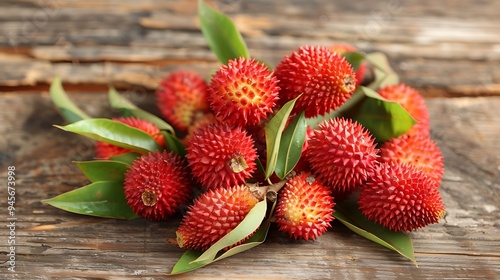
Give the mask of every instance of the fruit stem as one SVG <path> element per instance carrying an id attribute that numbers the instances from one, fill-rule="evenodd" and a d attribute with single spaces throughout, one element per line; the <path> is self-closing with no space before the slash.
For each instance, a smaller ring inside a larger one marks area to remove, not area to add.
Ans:
<path id="1" fill-rule="evenodd" d="M 283 180 L 277 183 L 264 186 L 259 186 L 258 183 L 253 184 L 247 183 L 247 186 L 254 195 L 260 201 L 264 200 L 265 199 L 270 202 L 274 202 L 277 198 L 277 194 L 280 189 L 284 186 L 285 186 L 287 180 Z"/>

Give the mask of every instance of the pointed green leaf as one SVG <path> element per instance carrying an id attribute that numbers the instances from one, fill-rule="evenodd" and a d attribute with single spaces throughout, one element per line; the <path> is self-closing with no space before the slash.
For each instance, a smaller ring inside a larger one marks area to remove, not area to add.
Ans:
<path id="1" fill-rule="evenodd" d="M 70 212 L 80 214 L 107 218 L 126 219 L 130 219 L 137 218 L 137 216 L 128 205 L 124 194 L 122 182 L 114 181 L 101 181 L 99 182 L 95 182 L 88 185 L 46 200 L 42 201 L 43 202 L 60 209 Z"/>
<path id="2" fill-rule="evenodd" d="M 124 124 L 107 119 L 102 119 L 94 118 L 79 121 L 65 126 L 55 126 L 63 130 L 83 135 L 95 140 L 101 141 L 118 146 L 136 151 L 143 154 L 148 152 L 157 150 L 161 148 L 153 138 L 143 131 Z"/>
<path id="3" fill-rule="evenodd" d="M 127 165 L 128 166 L 132 164 L 139 156 L 140 158 L 140 154 L 132 152 L 128 153 L 127 153 L 111 157 L 110 156 L 110 160 L 121 162 Z"/>
<path id="4" fill-rule="evenodd" d="M 267 202 L 268 201 L 264 200 L 257 203 L 250 211 L 247 215 L 240 223 L 237 227 L 223 237 L 208 249 L 198 258 L 194 262 L 205 262 L 214 260 L 218 252 L 223 249 L 227 247 L 232 246 L 252 233 L 256 230 L 262 222 L 265 216 L 267 208 Z"/>
<path id="5" fill-rule="evenodd" d="M 361 64 L 365 59 L 365 57 L 362 53 L 356 52 L 346 52 L 341 55 L 352 65 L 352 66 L 355 72 L 358 70 Z"/>
<path id="6" fill-rule="evenodd" d="M 389 85 L 394 85 L 399 84 L 399 78 L 397 74 L 391 67 L 388 60 L 387 56 L 383 53 L 377 52 L 373 52 L 375 53 L 370 53 L 365 56 L 366 60 L 371 64 L 374 71 L 375 79 L 368 87 L 375 90 L 382 88 Z"/>
<path id="7" fill-rule="evenodd" d="M 61 80 L 59 77 L 55 77 L 52 82 L 50 88 L 50 96 L 52 101 L 58 110 L 61 115 L 67 123 L 72 123 L 81 120 L 89 118 L 89 116 L 79 109 L 69 98 L 63 89 Z"/>
<path id="8" fill-rule="evenodd" d="M 360 90 L 364 93 L 365 97 L 359 104 L 347 112 L 343 115 L 349 117 L 358 122 L 368 129 L 377 140 L 379 142 L 383 142 L 401 135 L 411 128 L 416 122 L 416 121 L 399 103 L 386 100 L 376 92 L 366 87 L 360 87 Z"/>
<path id="9" fill-rule="evenodd" d="M 297 99 L 301 96 L 299 95 L 298 97 L 286 103 L 278 112 L 268 123 L 265 128 L 265 133 L 267 154 L 266 159 L 266 168 L 265 179 L 270 177 L 274 171 L 277 163 L 278 158 L 278 154 L 282 136 L 283 131 L 288 119 Z"/>
<path id="10" fill-rule="evenodd" d="M 306 123 L 305 114 L 303 110 L 299 115 L 295 116 L 291 123 L 287 127 L 283 133 L 279 149 L 277 162 L 275 170 L 276 175 L 281 179 L 285 178 L 285 176 L 291 172 L 299 160 L 301 156 L 304 143 L 306 135 Z"/>
<path id="11" fill-rule="evenodd" d="M 164 136 L 166 143 L 166 150 L 169 151 L 173 152 L 181 157 L 186 155 L 187 154 L 186 150 L 184 146 L 178 139 L 175 135 L 170 134 L 169 132 L 163 131 L 162 130 L 162 135 Z"/>
<path id="12" fill-rule="evenodd" d="M 262 224 L 256 232 L 247 240 L 242 244 L 234 247 L 228 250 L 214 260 L 215 262 L 242 252 L 253 248 L 261 244 L 266 240 L 269 229 L 271 224 L 271 220 L 274 216 L 274 211 L 277 201 L 276 199 L 272 206 L 268 217 Z"/>
<path id="13" fill-rule="evenodd" d="M 124 116 L 134 116 L 152 123 L 162 130 L 165 130 L 175 135 L 175 132 L 172 126 L 164 121 L 160 118 L 148 112 L 141 109 L 127 99 L 123 96 L 119 94 L 114 87 L 110 87 L 108 93 L 108 97 L 110 104 L 112 108 L 120 110 Z"/>
<path id="14" fill-rule="evenodd" d="M 235 59 L 240 57 L 249 58 L 249 52 L 243 38 L 230 18 L 218 11 L 206 5 L 203 0 L 198 0 L 198 15 L 202 32 L 209 46 L 214 53 L 223 64 L 227 64 L 228 60 Z"/>
<path id="15" fill-rule="evenodd" d="M 125 173 L 128 169 L 128 165 L 124 163 L 119 161 L 105 160 L 95 160 L 93 161 L 79 161 L 75 162 L 78 167 L 86 176 L 91 182 L 104 181 L 112 181 L 123 182 Z"/>
<path id="16" fill-rule="evenodd" d="M 185 273 L 199 268 L 209 264 L 211 263 L 211 261 L 201 262 L 194 262 L 194 259 L 195 260 L 201 256 L 203 252 L 199 251 L 191 250 L 187 250 L 176 263 L 172 269 L 170 275 L 175 275 Z"/>
<path id="17" fill-rule="evenodd" d="M 355 199 L 351 199 L 337 204 L 333 216 L 354 232 L 366 238 L 398 253 L 412 261 L 416 265 L 416 261 L 414 257 L 413 245 L 409 236 L 402 232 L 394 232 L 380 225 L 367 220 L 365 216 L 361 214 L 360 210 L 359 210 Z"/>
<path id="18" fill-rule="evenodd" d="M 262 223 L 258 230 L 247 240 L 242 244 L 234 247 L 228 250 L 222 254 L 218 257 L 210 261 L 194 261 L 199 259 L 203 252 L 193 250 L 189 250 L 185 252 L 175 265 L 171 272 L 171 275 L 184 273 L 190 271 L 194 270 L 212 263 L 234 255 L 241 252 L 248 250 L 257 246 L 263 243 L 267 236 L 271 223 L 271 219 L 274 215 L 274 211 L 277 201 L 274 201 L 270 212 L 268 218 L 264 221 Z"/>

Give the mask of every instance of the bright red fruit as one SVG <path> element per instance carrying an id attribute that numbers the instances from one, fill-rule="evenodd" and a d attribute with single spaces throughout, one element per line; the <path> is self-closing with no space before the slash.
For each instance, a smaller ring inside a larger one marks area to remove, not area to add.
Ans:
<path id="1" fill-rule="evenodd" d="M 238 58 L 240 59 L 230 60 L 227 65 L 223 65 L 212 77 L 209 87 L 209 96 L 210 106 L 219 120 L 233 126 L 239 126 L 256 125 L 270 113 L 271 113 L 278 99 L 279 88 L 277 79 L 268 68 L 268 67 L 252 59 Z"/>
<path id="2" fill-rule="evenodd" d="M 275 74 L 279 81 L 281 105 L 291 100 L 302 94 L 302 95 L 297 101 L 294 108 L 295 113 L 305 110 L 305 117 L 313 117 L 319 115 L 323 115 L 339 107 L 344 104 L 346 100 L 350 98 L 356 87 L 356 81 L 355 74 L 350 64 L 340 55 L 329 50 L 328 48 L 319 46 L 302 46 L 299 50 L 284 58 L 276 67 Z"/>
<path id="3" fill-rule="evenodd" d="M 363 183 L 372 173 L 372 169 L 376 162 L 378 150 L 374 143 L 374 139 L 368 131 L 360 124 L 349 119 L 339 118 L 330 119 L 320 124 L 318 129 L 315 130 L 308 140 L 308 147 L 305 153 L 311 168 L 317 176 L 327 184 L 332 186 L 334 193 L 344 193 L 352 191 L 357 186 Z"/>
<path id="4" fill-rule="evenodd" d="M 245 185 L 241 185 L 228 188 L 220 188 L 208 191 L 200 195 L 190 207 L 176 232 L 177 238 L 177 242 L 180 248 L 204 251 L 214 244 L 231 231 L 243 220 L 250 211 L 259 201 Z M 237 242 L 239 244 L 251 236 Z"/>
<path id="5" fill-rule="evenodd" d="M 156 151 L 142 156 L 134 161 L 125 175 L 124 191 L 127 202 L 135 213 L 141 217 L 150 220 L 164 220 L 176 212 L 180 206 L 187 204 L 191 198 L 193 189 L 186 163 L 182 158 L 172 153 Z"/>
<path id="6" fill-rule="evenodd" d="M 211 189 L 221 187 L 228 187 L 245 183 L 245 180 L 251 177 L 256 168 L 255 161 L 257 157 L 257 153 L 252 139 L 241 127 L 232 128 L 226 124 L 218 123 L 214 123 L 203 127 L 195 131 L 187 147 L 187 158 L 193 175 L 202 185 L 203 189 Z"/>
<path id="7" fill-rule="evenodd" d="M 289 179 L 284 188 L 280 190 L 275 215 L 280 230 L 287 233 L 295 239 L 314 240 L 325 232 L 331 227 L 330 223 L 333 219 L 333 208 L 335 205 L 330 189 L 314 178 L 310 172 L 297 175 Z"/>
<path id="8" fill-rule="evenodd" d="M 437 222 L 445 215 L 445 209 L 435 181 L 426 176 L 424 173 L 408 165 L 402 165 L 392 162 L 379 164 L 375 170 L 374 175 L 370 177 L 361 189 L 358 202 L 361 211 L 367 218 L 388 228 L 395 231 L 412 231 Z"/>

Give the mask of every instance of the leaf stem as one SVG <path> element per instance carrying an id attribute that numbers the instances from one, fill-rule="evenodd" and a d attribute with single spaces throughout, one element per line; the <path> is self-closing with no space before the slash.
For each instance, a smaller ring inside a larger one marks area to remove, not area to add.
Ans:
<path id="1" fill-rule="evenodd" d="M 285 186 L 287 180 L 286 179 L 279 182 L 272 184 L 264 186 L 259 186 L 258 182 L 254 184 L 247 183 L 247 186 L 254 195 L 255 197 L 261 201 L 265 199 L 269 202 L 273 202 L 276 201 L 278 195 L 277 194 L 280 189 Z"/>

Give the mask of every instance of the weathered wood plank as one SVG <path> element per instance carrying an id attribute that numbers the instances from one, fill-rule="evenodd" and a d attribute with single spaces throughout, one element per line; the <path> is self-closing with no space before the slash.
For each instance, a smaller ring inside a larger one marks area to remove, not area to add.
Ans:
<path id="1" fill-rule="evenodd" d="M 419 268 L 396 254 L 350 232 L 335 221 L 332 230 L 314 242 L 294 242 L 273 229 L 266 244 L 178 278 L 213 279 L 335 279 L 339 278 L 358 279 L 374 278 L 389 279 L 432 279 L 455 278 L 494 279 L 500 272 L 500 168 L 499 117 L 500 97 L 450 99 L 437 98 L 427 100 L 432 122 L 432 136 L 442 149 L 445 159 L 446 172 L 440 189 L 448 213 L 442 222 L 412 233 Z M 54 110 L 46 93 L 3 94 L 0 99 L 0 134 L 0 178 L 5 179 L 6 167 L 15 164 L 17 172 L 16 215 L 18 219 L 17 238 L 17 278 L 22 279 L 86 278 L 99 279 L 130 279 L 134 278 L 157 279 L 169 271 L 183 251 L 164 240 L 173 237 L 180 218 L 176 217 L 167 222 L 157 223 L 142 220 L 128 221 L 108 220 L 74 215 L 43 204 L 40 201 L 88 183 L 71 161 L 91 159 L 93 155 L 92 143 L 79 136 L 57 130 L 51 124 L 61 124 L 62 120 Z M 80 93 L 70 95 L 90 115 L 108 117 L 115 115 L 108 109 L 105 93 Z M 141 106 L 155 111 L 153 97 L 146 94 L 127 95 Z M 0 243 L 0 250 L 5 256 L 8 244 Z M 6 234 L 6 227 L 0 227 L 0 234 Z M 5 200 L 0 202 L 0 207 L 5 210 Z"/>
<path id="2" fill-rule="evenodd" d="M 232 17 L 247 40 L 252 55 L 275 65 L 287 54 L 304 44 L 328 45 L 334 42 L 346 41 L 354 44 L 364 51 L 382 51 L 387 53 L 404 82 L 416 87 L 428 89 L 429 95 L 453 96 L 500 95 L 500 73 L 498 68 L 500 56 L 499 2 L 491 0 L 484 1 L 479 5 L 472 5 L 467 1 L 455 1 L 445 4 L 437 4 L 432 1 L 390 1 L 375 3 L 364 1 L 348 3 L 340 1 L 260 1 L 210 1 Z M 199 31 L 196 15 L 196 1 L 168 1 L 154 0 L 137 2 L 131 1 L 74 1 L 62 0 L 44 1 L 27 0 L 23 1 L 5 1 L 0 4 L 0 54 L 20 54 L 35 66 L 43 63 L 43 70 L 33 70 L 30 78 L 9 73 L 19 66 L 8 59 L 1 59 L 0 78 L 0 88 L 4 91 L 48 83 L 38 71 L 52 75 L 61 71 L 60 64 L 79 63 L 127 62 L 176 66 L 190 62 L 194 65 L 201 63 L 216 63 L 215 58 L 208 49 Z M 80 74 L 79 83 L 91 84 L 100 86 L 121 81 L 114 79 L 121 70 L 113 67 L 105 79 L 91 67 L 74 66 L 70 71 Z M 140 81 L 132 79 L 126 83 L 142 85 Z"/>

